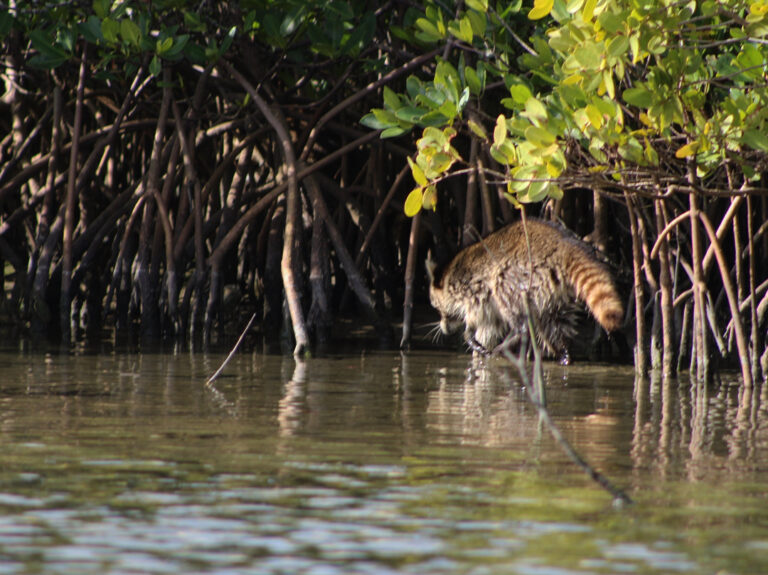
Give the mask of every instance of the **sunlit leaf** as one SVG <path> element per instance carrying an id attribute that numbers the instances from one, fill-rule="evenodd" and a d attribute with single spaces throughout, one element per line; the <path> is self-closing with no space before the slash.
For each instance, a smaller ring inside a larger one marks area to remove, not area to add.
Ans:
<path id="1" fill-rule="evenodd" d="M 487 135 L 483 127 L 474 121 L 470 119 L 467 123 L 469 128 L 475 135 L 484 140 L 487 140 Z"/>
<path id="2" fill-rule="evenodd" d="M 525 110 L 527 117 L 534 121 L 543 121 L 547 119 L 548 114 L 545 106 L 541 101 L 531 96 L 525 103 Z"/>
<path id="3" fill-rule="evenodd" d="M 530 89 L 524 84 L 512 84 L 509 89 L 511 95 L 513 99 L 517 104 L 524 105 L 532 96 Z"/>
<path id="4" fill-rule="evenodd" d="M 481 12 L 477 11 L 470 10 L 466 15 L 470 22 L 473 33 L 478 36 L 482 36 L 485 34 L 487 27 L 487 17 L 485 13 L 485 10 Z M 469 3 L 466 4 L 469 6 Z"/>
<path id="5" fill-rule="evenodd" d="M 744 132 L 741 142 L 753 149 L 765 152 L 768 152 L 768 137 L 764 132 L 753 129 L 749 129 Z"/>
<path id="6" fill-rule="evenodd" d="M 593 18 L 595 8 L 598 0 L 585 0 L 584 7 L 582 11 L 582 20 L 585 22 L 591 22 Z"/>
<path id="7" fill-rule="evenodd" d="M 527 17 L 531 20 L 536 20 L 541 19 L 549 15 L 552 10 L 554 4 L 554 0 L 534 0 L 534 6 L 529 12 Z"/>
<path id="8" fill-rule="evenodd" d="M 585 111 L 590 123 L 594 128 L 599 130 L 602 126 L 603 122 L 603 117 L 601 113 L 598 108 L 594 105 L 591 104 L 586 106 Z"/>
<path id="9" fill-rule="evenodd" d="M 425 18 L 420 18 L 416 20 L 415 25 L 421 30 L 420 38 L 432 42 L 442 39 L 444 36 L 433 22 Z"/>
<path id="10" fill-rule="evenodd" d="M 422 187 L 427 185 L 428 181 L 421 167 L 409 157 L 407 159 L 411 169 L 413 177 L 417 184 Z"/>
<path id="11" fill-rule="evenodd" d="M 499 115 L 494 129 L 493 138 L 493 142 L 497 147 L 503 144 L 506 138 L 507 134 L 507 130 L 506 119 L 503 115 Z"/>
<path id="12" fill-rule="evenodd" d="M 422 207 L 425 209 L 430 209 L 434 211 L 437 205 L 437 195 L 436 188 L 433 184 L 424 188 L 422 196 Z"/>
<path id="13" fill-rule="evenodd" d="M 550 133 L 549 131 L 542 127 L 536 126 L 529 126 L 525 131 L 525 136 L 528 141 L 539 147 L 547 147 L 556 141 L 556 136 Z"/>
<path id="14" fill-rule="evenodd" d="M 487 0 L 466 0 L 465 3 L 467 7 L 474 11 L 483 13 L 487 12 L 488 4 Z"/>
<path id="15" fill-rule="evenodd" d="M 422 208 L 423 202 L 423 192 L 421 186 L 412 190 L 407 197 L 404 204 L 404 212 L 406 216 L 411 217 L 415 216 Z"/>

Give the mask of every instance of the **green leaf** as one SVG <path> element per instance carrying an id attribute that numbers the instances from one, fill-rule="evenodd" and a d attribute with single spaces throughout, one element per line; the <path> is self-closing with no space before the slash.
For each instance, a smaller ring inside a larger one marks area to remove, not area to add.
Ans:
<path id="1" fill-rule="evenodd" d="M 550 133 L 549 131 L 542 127 L 536 126 L 529 126 L 525 131 L 525 137 L 527 141 L 538 147 L 548 147 L 556 141 L 556 136 Z"/>
<path id="2" fill-rule="evenodd" d="M 173 44 L 173 37 L 168 37 L 162 40 L 158 39 L 156 42 L 156 53 L 161 56 L 171 48 Z"/>
<path id="3" fill-rule="evenodd" d="M 484 10 L 482 13 L 475 11 L 469 11 L 466 15 L 470 22 L 473 33 L 477 36 L 484 36 L 487 28 L 487 17 Z"/>
<path id="4" fill-rule="evenodd" d="M 407 197 L 404 204 L 404 212 L 406 216 L 411 217 L 415 216 L 422 208 L 423 202 L 423 192 L 421 186 L 411 191 Z"/>
<path id="5" fill-rule="evenodd" d="M 531 20 L 536 20 L 541 19 L 549 15 L 552 10 L 554 4 L 554 0 L 534 0 L 534 6 L 529 12 L 527 17 Z"/>
<path id="6" fill-rule="evenodd" d="M 598 0 L 586 0 L 584 7 L 582 11 L 582 20 L 585 22 L 591 22 L 593 18 L 595 8 Z"/>
<path id="7" fill-rule="evenodd" d="M 603 48 L 602 43 L 587 42 L 578 47 L 574 54 L 576 59 L 583 67 L 585 71 L 593 71 L 599 69 L 602 62 Z"/>
<path id="8" fill-rule="evenodd" d="M 152 59 L 150 63 L 149 70 L 151 75 L 155 77 L 159 76 L 162 70 L 162 65 L 159 58 L 157 54 L 155 54 Z"/>
<path id="9" fill-rule="evenodd" d="M 14 17 L 6 10 L 0 10 L 0 40 L 3 40 L 8 34 L 12 28 L 14 23 Z"/>
<path id="10" fill-rule="evenodd" d="M 506 138 L 507 134 L 507 128 L 506 119 L 504 115 L 499 115 L 494 129 L 493 138 L 493 144 L 497 146 L 501 146 L 504 142 Z"/>
<path id="11" fill-rule="evenodd" d="M 700 145 L 698 141 L 692 141 L 676 150 L 675 155 L 676 158 L 681 159 L 689 157 L 694 156 Z"/>
<path id="12" fill-rule="evenodd" d="M 101 27 L 101 20 L 94 15 L 92 15 L 84 22 L 79 23 L 77 27 L 80 33 L 87 42 L 95 44 L 104 40 Z"/>
<path id="13" fill-rule="evenodd" d="M 564 194 L 563 190 L 555 183 L 551 182 L 548 190 L 547 195 L 554 200 L 560 200 L 563 198 Z"/>
<path id="14" fill-rule="evenodd" d="M 459 21 L 460 38 L 467 43 L 471 45 L 473 38 L 473 28 L 469 19 L 466 15 Z"/>
<path id="15" fill-rule="evenodd" d="M 486 133 L 483 127 L 474 121 L 470 119 L 467 123 L 471 131 L 477 136 L 483 140 L 487 140 L 488 138 Z"/>
<path id="16" fill-rule="evenodd" d="M 630 42 L 628 37 L 622 35 L 611 39 L 605 43 L 606 45 L 608 56 L 612 58 L 619 58 L 625 54 L 628 51 Z"/>
<path id="17" fill-rule="evenodd" d="M 92 6 L 94 13 L 99 19 L 104 19 L 109 13 L 110 5 L 112 0 L 93 0 Z"/>
<path id="18" fill-rule="evenodd" d="M 414 76 L 409 76 L 406 81 L 406 89 L 410 98 L 415 99 L 419 95 L 424 94 L 424 86 L 422 81 L 418 77 Z"/>
<path id="19" fill-rule="evenodd" d="M 522 107 L 533 96 L 531 90 L 524 84 L 520 83 L 518 84 L 514 84 L 509 87 L 510 93 L 514 102 Z"/>
<path id="20" fill-rule="evenodd" d="M 387 109 L 394 111 L 398 110 L 402 105 L 402 103 L 399 95 L 392 90 L 388 86 L 384 86 L 383 91 L 383 99 L 386 110 Z"/>
<path id="21" fill-rule="evenodd" d="M 128 19 L 123 19 L 120 23 L 120 35 L 124 41 L 137 48 L 140 44 L 141 34 L 139 27 L 132 21 Z"/>
<path id="22" fill-rule="evenodd" d="M 395 116 L 399 119 L 412 124 L 418 123 L 423 117 L 427 111 L 421 108 L 410 106 L 404 106 L 396 110 Z"/>
<path id="23" fill-rule="evenodd" d="M 404 134 L 409 131 L 405 129 L 400 127 L 391 127 L 381 131 L 383 132 L 379 136 L 383 139 L 397 137 Z"/>
<path id="24" fill-rule="evenodd" d="M 653 95 L 647 88 L 638 86 L 639 87 L 629 88 L 623 92 L 622 97 L 626 103 L 637 107 L 646 109 L 652 106 L 654 100 Z"/>
<path id="25" fill-rule="evenodd" d="M 522 194 L 518 194 L 518 200 L 524 203 L 537 203 L 543 201 L 548 195 L 551 183 L 548 181 L 538 181 L 536 182 L 531 182 L 526 191 Z"/>
<path id="26" fill-rule="evenodd" d="M 117 43 L 120 30 L 120 24 L 116 21 L 108 17 L 102 21 L 101 26 L 102 37 L 109 43 Z"/>
<path id="27" fill-rule="evenodd" d="M 223 40 L 220 48 L 218 52 L 219 56 L 223 55 L 229 48 L 233 42 L 237 32 L 237 26 L 232 26 L 227 33 Z"/>
<path id="28" fill-rule="evenodd" d="M 488 0 L 466 0 L 465 4 L 469 8 L 477 12 L 483 13 L 487 12 L 488 6 Z"/>
<path id="29" fill-rule="evenodd" d="M 442 34 L 434 23 L 425 18 L 420 18 L 416 20 L 415 24 L 420 31 L 420 38 L 428 42 L 434 42 L 444 38 L 444 34 Z"/>
<path id="30" fill-rule="evenodd" d="M 741 139 L 742 143 L 753 149 L 765 152 L 768 152 L 768 137 L 763 131 L 752 129 L 747 129 L 744 133 Z"/>
<path id="31" fill-rule="evenodd" d="M 421 167 L 409 157 L 407 159 L 412 172 L 413 177 L 415 182 L 420 186 L 425 186 L 429 183 Z"/>
<path id="32" fill-rule="evenodd" d="M 594 128 L 598 130 L 602 127 L 603 121 L 603 117 L 599 109 L 595 105 L 591 104 L 586 106 L 585 111 L 590 123 Z"/>
<path id="33" fill-rule="evenodd" d="M 372 112 L 378 121 L 385 125 L 381 127 L 386 128 L 397 126 L 399 126 L 399 123 L 394 113 L 390 111 L 381 109 L 373 109 Z"/>
<path id="34" fill-rule="evenodd" d="M 280 28 L 279 31 L 282 36 L 286 37 L 292 35 L 301 25 L 305 21 L 307 10 L 305 6 L 300 4 L 296 6 L 287 14 L 285 16 L 280 24 Z"/>
<path id="35" fill-rule="evenodd" d="M 70 54 L 59 47 L 52 43 L 50 37 L 44 31 L 35 29 L 28 34 L 33 46 L 39 53 L 39 55 L 30 59 L 30 64 L 36 67 L 52 69 L 57 67 L 69 59 Z"/>
<path id="36" fill-rule="evenodd" d="M 359 121 L 362 125 L 375 130 L 382 130 L 386 128 L 391 127 L 391 123 L 384 122 L 378 119 L 375 114 L 369 113 L 362 117 Z"/>
<path id="37" fill-rule="evenodd" d="M 473 95 L 480 95 L 483 90 L 483 86 L 481 81 L 474 68 L 467 66 L 464 69 L 464 74 L 466 81 L 468 87 Z"/>
<path id="38" fill-rule="evenodd" d="M 444 125 L 453 121 L 453 118 L 450 119 L 438 111 L 430 111 L 422 117 L 418 123 L 420 126 L 427 127 L 440 127 Z"/>
<path id="39" fill-rule="evenodd" d="M 206 29 L 206 25 L 205 24 L 197 13 L 191 10 L 185 10 L 184 13 L 184 28 L 192 32 L 205 33 Z M 247 22 L 251 22 L 248 19 Z"/>
<path id="40" fill-rule="evenodd" d="M 437 201 L 437 194 L 435 185 L 431 185 L 424 188 L 422 198 L 422 207 L 425 209 L 430 209 L 434 211 L 436 209 Z"/>
<path id="41" fill-rule="evenodd" d="M 501 145 L 493 144 L 491 145 L 490 150 L 491 156 L 502 165 L 515 165 L 518 161 L 518 157 L 516 148 L 511 140 L 505 140 Z"/>
<path id="42" fill-rule="evenodd" d="M 535 123 L 546 120 L 548 115 L 546 108 L 543 103 L 534 97 L 529 97 L 525 104 L 525 114 L 529 119 Z"/>

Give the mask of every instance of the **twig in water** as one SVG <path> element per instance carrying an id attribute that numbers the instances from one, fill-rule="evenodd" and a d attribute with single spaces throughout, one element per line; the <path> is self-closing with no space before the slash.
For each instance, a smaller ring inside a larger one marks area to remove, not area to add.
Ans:
<path id="1" fill-rule="evenodd" d="M 632 499 L 622 490 L 615 486 L 609 479 L 594 468 L 578 453 L 563 435 L 552 419 L 546 406 L 544 395 L 543 375 L 539 352 L 534 354 L 536 359 L 532 370 L 534 381 L 532 385 L 527 368 L 527 343 L 524 337 L 518 357 L 514 356 L 507 348 L 502 353 L 517 369 L 519 373 L 528 398 L 537 411 L 541 422 L 546 426 L 552 436 L 573 462 L 577 465 L 593 480 L 612 495 L 614 507 L 621 507 L 633 503 Z M 536 351 L 537 347 L 532 324 L 529 320 L 530 341 Z"/>
<path id="2" fill-rule="evenodd" d="M 209 387 L 218 377 L 235 354 L 242 342 L 246 334 L 250 329 L 256 317 L 256 313 L 254 313 L 232 349 L 221 365 L 211 377 L 206 381 L 205 386 Z"/>

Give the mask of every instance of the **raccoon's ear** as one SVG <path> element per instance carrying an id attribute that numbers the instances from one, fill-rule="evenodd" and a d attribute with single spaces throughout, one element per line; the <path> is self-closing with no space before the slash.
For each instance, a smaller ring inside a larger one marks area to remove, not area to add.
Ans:
<path id="1" fill-rule="evenodd" d="M 425 264 L 426 269 L 428 278 L 431 286 L 435 283 L 435 272 L 438 264 L 434 261 L 431 250 L 429 250 L 427 254 L 427 258 Z"/>

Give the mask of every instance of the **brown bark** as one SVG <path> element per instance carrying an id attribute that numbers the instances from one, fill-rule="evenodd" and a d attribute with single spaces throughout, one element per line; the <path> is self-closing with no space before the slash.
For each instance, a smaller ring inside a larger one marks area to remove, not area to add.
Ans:
<path id="1" fill-rule="evenodd" d="M 388 331 L 387 327 L 379 317 L 375 310 L 373 298 L 357 268 L 344 242 L 343 238 L 331 218 L 319 187 L 314 177 L 310 176 L 305 181 L 313 206 L 324 223 L 326 230 L 352 290 L 356 295 L 366 317 L 376 327 Z"/>
<path id="2" fill-rule="evenodd" d="M 421 215 L 421 210 L 412 218 L 405 274 L 405 289 L 403 309 L 403 330 L 400 345 L 401 350 L 410 348 L 412 322 L 412 317 L 414 294 L 414 287 L 416 271 L 418 248 L 418 240 Z"/>
<path id="3" fill-rule="evenodd" d="M 72 245 L 75 223 L 75 213 L 77 169 L 83 112 L 83 101 L 87 69 L 87 50 L 84 44 L 82 50 L 79 75 L 76 93 L 76 102 L 72 141 L 64 216 L 64 223 L 62 241 L 62 269 L 60 295 L 60 324 L 63 339 L 68 339 L 70 331 L 71 293 L 71 279 L 73 259 L 72 254 Z"/>
<path id="4" fill-rule="evenodd" d="M 642 278 L 643 274 L 642 270 L 643 260 L 639 227 L 637 221 L 638 216 L 633 199 L 629 194 L 625 194 L 632 238 L 633 273 L 634 281 L 633 287 L 635 304 L 636 337 L 635 352 L 635 372 L 639 375 L 645 375 L 648 370 L 648 357 L 646 349 L 647 336 L 646 332 L 644 311 L 644 290 Z"/>
<path id="5" fill-rule="evenodd" d="M 672 291 L 673 287 L 671 278 L 668 242 L 665 238 L 659 249 L 659 270 L 660 300 L 662 327 L 662 359 L 661 366 L 663 379 L 672 377 L 675 363 L 674 332 L 674 317 L 672 301 L 673 296 Z M 662 230 L 665 225 L 665 218 L 662 200 L 655 200 L 656 224 L 657 230 Z"/>
<path id="6" fill-rule="evenodd" d="M 294 255 L 297 250 L 299 238 L 299 211 L 300 205 L 295 155 L 288 131 L 284 124 L 243 76 L 227 63 L 223 61 L 223 66 L 249 94 L 265 118 L 275 131 L 282 149 L 288 186 L 286 193 L 286 218 L 282 261 L 281 266 L 285 295 L 290 313 L 295 341 L 294 356 L 303 354 L 309 343 L 296 277 Z"/>

